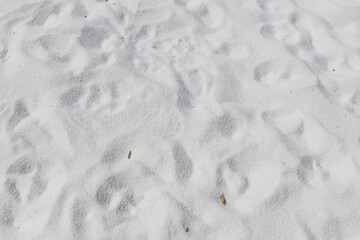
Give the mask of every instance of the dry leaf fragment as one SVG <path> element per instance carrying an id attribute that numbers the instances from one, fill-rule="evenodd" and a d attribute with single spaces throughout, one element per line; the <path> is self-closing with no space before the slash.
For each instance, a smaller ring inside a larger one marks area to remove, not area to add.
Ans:
<path id="1" fill-rule="evenodd" d="M 223 205 L 227 204 L 226 203 L 226 201 L 224 195 L 225 194 L 221 194 L 220 200 Z"/>

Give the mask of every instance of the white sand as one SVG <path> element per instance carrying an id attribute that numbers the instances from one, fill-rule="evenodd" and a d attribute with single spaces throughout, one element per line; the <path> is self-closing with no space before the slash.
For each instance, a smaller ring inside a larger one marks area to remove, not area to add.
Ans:
<path id="1" fill-rule="evenodd" d="M 87 0 L 1 1 L 0 13 L 0 240 L 94 239 L 99 240 L 137 239 L 146 240 L 190 239 L 198 240 L 319 239 L 360 239 L 360 0 L 167 0 Z M 225 195 L 226 205 L 220 202 L 221 193 Z"/>

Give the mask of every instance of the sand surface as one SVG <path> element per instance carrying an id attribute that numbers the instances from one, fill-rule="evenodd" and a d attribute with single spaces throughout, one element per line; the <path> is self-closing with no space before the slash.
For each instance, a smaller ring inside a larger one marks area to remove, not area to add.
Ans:
<path id="1" fill-rule="evenodd" d="M 299 239 L 318 240 L 360 240 L 360 0 L 51 0 L 42 1 L 32 0 L 2 1 L 0 5 L 0 239 L 9 240 L 139 240 L 191 239 L 196 240 L 295 240 Z"/>

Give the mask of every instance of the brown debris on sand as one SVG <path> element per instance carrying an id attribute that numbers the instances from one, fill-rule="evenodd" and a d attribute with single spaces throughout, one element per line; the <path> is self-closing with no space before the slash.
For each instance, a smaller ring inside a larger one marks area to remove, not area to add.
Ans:
<path id="1" fill-rule="evenodd" d="M 220 200 L 223 205 L 227 204 L 226 203 L 226 201 L 224 195 L 225 194 L 221 194 Z"/>

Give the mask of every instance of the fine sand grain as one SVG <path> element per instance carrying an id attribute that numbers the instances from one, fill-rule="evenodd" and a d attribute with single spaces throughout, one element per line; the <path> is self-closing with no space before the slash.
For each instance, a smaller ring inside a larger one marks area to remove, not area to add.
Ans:
<path id="1" fill-rule="evenodd" d="M 158 240 L 181 239 L 206 240 L 298 240 L 360 240 L 360 0 L 43 0 L 3 1 L 0 5 L 0 240 Z"/>

